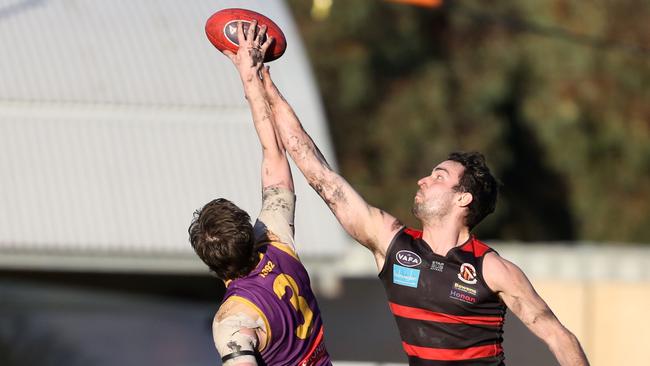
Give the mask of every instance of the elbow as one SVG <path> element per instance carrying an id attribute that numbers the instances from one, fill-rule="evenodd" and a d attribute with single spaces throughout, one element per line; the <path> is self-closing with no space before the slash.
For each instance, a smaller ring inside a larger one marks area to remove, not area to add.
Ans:
<path id="1" fill-rule="evenodd" d="M 544 340 L 545 340 L 547 344 L 550 349 L 561 349 L 567 345 L 567 344 L 572 343 L 577 341 L 577 339 L 573 333 L 563 326 L 561 326 L 556 330 L 547 335 Z"/>

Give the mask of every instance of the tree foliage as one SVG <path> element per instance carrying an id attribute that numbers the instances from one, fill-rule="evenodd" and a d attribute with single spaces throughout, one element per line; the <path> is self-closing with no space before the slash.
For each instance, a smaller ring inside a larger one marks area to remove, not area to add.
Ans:
<path id="1" fill-rule="evenodd" d="M 410 225 L 418 225 L 409 212 L 417 182 L 452 150 L 476 150 L 485 153 L 491 168 L 503 184 L 497 211 L 478 227 L 479 235 L 486 238 L 525 240 L 584 240 L 622 242 L 650 242 L 650 110 L 650 9 L 650 2 L 643 0 L 597 0 L 586 2 L 559 0 L 485 0 L 447 1 L 442 8 L 427 9 L 376 0 L 334 1 L 328 18 L 319 21 L 310 17 L 311 1 L 291 0 L 290 4 L 304 38 L 322 92 L 342 173 L 369 202 L 394 214 Z"/>

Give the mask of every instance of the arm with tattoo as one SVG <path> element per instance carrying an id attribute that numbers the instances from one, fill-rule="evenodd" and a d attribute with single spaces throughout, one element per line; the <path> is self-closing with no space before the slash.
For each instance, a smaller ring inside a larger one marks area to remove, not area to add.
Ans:
<path id="1" fill-rule="evenodd" d="M 257 241 L 264 242 L 271 240 L 285 244 L 294 252 L 293 230 L 295 197 L 293 181 L 285 149 L 275 131 L 272 112 L 259 74 L 264 55 L 273 40 L 272 36 L 262 43 L 266 30 L 265 26 L 257 28 L 254 20 L 245 35 L 240 23 L 237 28 L 238 41 L 240 46 L 236 54 L 229 51 L 224 52 L 231 60 L 240 74 L 246 96 L 252 115 L 255 128 L 262 147 L 263 154 L 262 165 L 262 209 L 259 216 L 254 225 L 255 237 Z"/>
<path id="2" fill-rule="evenodd" d="M 293 192 L 294 188 L 290 168 L 283 145 L 276 135 L 273 122 L 273 117 L 270 105 L 266 98 L 265 92 L 260 75 L 260 71 L 265 53 L 273 41 L 273 37 L 269 37 L 263 42 L 266 31 L 266 26 L 258 28 L 255 21 L 252 21 L 245 35 L 240 21 L 237 27 L 239 46 L 238 52 L 223 51 L 225 55 L 229 57 L 235 66 L 242 80 L 246 98 L 249 104 L 255 128 L 262 147 L 263 154 L 262 167 L 262 185 L 263 191 L 269 187 L 279 187 Z"/>
<path id="3" fill-rule="evenodd" d="M 262 69 L 262 77 L 269 102 L 273 112 L 276 130 L 288 152 L 311 186 L 327 204 L 343 227 L 350 235 L 373 252 L 378 263 L 381 267 L 387 246 L 394 235 L 402 226 L 397 219 L 381 210 L 368 204 L 349 184 L 346 180 L 332 169 L 310 136 L 306 133 L 292 108 L 282 96 L 271 79 L 268 67 Z"/>

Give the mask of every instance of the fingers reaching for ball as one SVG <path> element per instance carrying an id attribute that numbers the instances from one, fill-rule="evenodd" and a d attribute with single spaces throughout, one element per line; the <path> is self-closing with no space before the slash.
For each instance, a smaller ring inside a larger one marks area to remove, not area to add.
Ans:
<path id="1" fill-rule="evenodd" d="M 257 22 L 256 20 L 252 20 L 249 24 L 249 25 L 246 36 L 246 40 L 247 40 L 249 44 L 254 44 L 255 40 L 255 34 L 257 30 Z M 240 46 L 241 48 L 241 43 Z"/>
<path id="2" fill-rule="evenodd" d="M 274 39 L 273 37 L 267 37 L 263 44 L 261 46 L 261 50 L 263 55 L 267 55 L 267 51 L 271 45 L 273 43 Z"/>
<path id="3" fill-rule="evenodd" d="M 252 47 L 256 47 L 260 49 L 265 48 L 264 62 L 272 61 L 282 56 L 287 46 L 287 41 L 282 31 L 277 24 L 267 17 L 259 13 L 250 10 L 235 8 L 223 9 L 213 14 L 206 22 L 205 28 L 206 34 L 210 42 L 220 51 L 230 58 L 239 51 L 240 45 L 245 48 Z M 272 36 L 272 42 L 267 48 L 265 44 Z"/>
<path id="4" fill-rule="evenodd" d="M 258 32 L 257 30 L 257 35 L 255 39 L 255 43 L 259 45 L 261 45 L 266 41 L 265 36 L 267 28 L 267 26 L 265 25 L 261 25 L 259 28 Z"/>

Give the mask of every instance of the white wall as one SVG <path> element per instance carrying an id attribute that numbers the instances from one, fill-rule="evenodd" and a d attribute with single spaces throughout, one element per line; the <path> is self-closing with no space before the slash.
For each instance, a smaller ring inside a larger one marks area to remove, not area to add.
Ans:
<path id="1" fill-rule="evenodd" d="M 0 42 L 4 51 L 0 61 L 0 251 L 15 256 L 62 254 L 87 255 L 96 257 L 188 255 L 187 229 L 194 210 L 215 197 L 228 197 L 255 216 L 260 208 L 260 151 L 238 76 L 229 60 L 214 49 L 204 34 L 204 22 L 213 12 L 226 7 L 246 7 L 263 13 L 278 22 L 288 39 L 286 55 L 271 64 L 273 76 L 324 153 L 332 161 L 334 157 L 317 89 L 290 12 L 282 1 L 165 0 L 119 1 L 90 0 L 86 1 L 26 1 L 0 5 Z M 342 251 L 346 242 L 344 233 L 320 198 L 308 187 L 299 172 L 295 171 L 298 200 L 296 226 L 298 251 L 307 256 L 333 256 Z"/>

